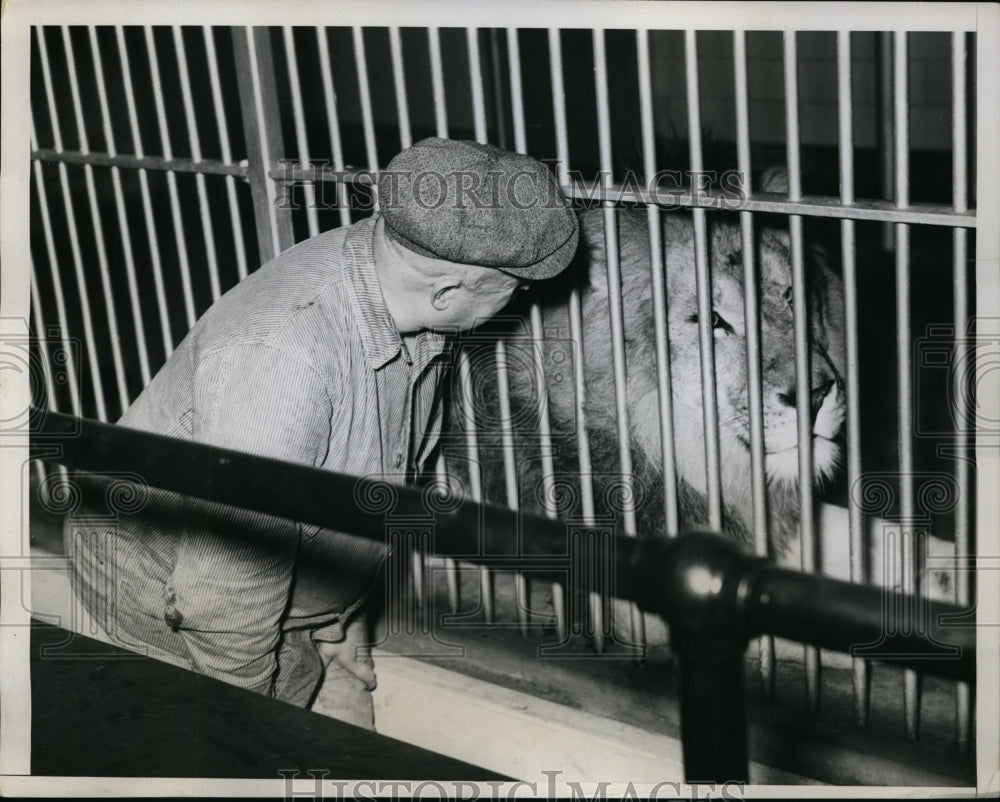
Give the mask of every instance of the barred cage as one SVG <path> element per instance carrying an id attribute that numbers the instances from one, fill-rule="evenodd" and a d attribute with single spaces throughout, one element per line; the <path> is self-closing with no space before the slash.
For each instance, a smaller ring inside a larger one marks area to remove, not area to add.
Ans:
<path id="1" fill-rule="evenodd" d="M 300 240 L 378 211 L 373 177 L 394 153 L 427 136 L 476 139 L 550 160 L 565 194 L 603 223 L 613 442 L 594 445 L 586 395 L 595 392 L 583 343 L 585 285 L 567 287 L 560 329 L 538 301 L 522 309 L 525 341 L 481 332 L 463 342 L 455 365 L 459 426 L 436 467 L 439 480 L 453 484 L 448 456 L 464 465 L 461 483 L 471 497 L 517 508 L 532 503 L 551 518 L 563 514 L 555 438 L 575 449 L 577 516 L 584 527 L 608 526 L 635 536 L 675 535 L 683 525 L 722 529 L 726 515 L 717 370 L 714 365 L 712 232 L 725 220 L 738 232 L 745 304 L 750 536 L 759 554 L 770 552 L 763 368 L 757 244 L 762 227 L 781 227 L 789 238 L 796 386 L 785 388 L 799 420 L 797 478 L 802 571 L 820 570 L 820 508 L 844 508 L 852 581 L 867 581 L 864 556 L 873 513 L 898 545 L 896 572 L 907 593 L 919 589 L 922 535 L 940 535 L 960 565 L 976 555 L 974 386 L 976 282 L 975 115 L 983 94 L 974 29 L 871 31 L 860 8 L 836 30 L 707 30 L 650 12 L 636 25 L 607 22 L 581 5 L 564 26 L 527 12 L 512 27 L 350 26 L 265 28 L 92 26 L 35 27 L 31 36 L 31 325 L 43 370 L 32 395 L 51 409 L 115 421 L 212 302 L 261 264 Z M 633 611 L 625 634 L 610 620 L 615 609 L 596 593 L 586 611 L 568 610 L 557 586 L 543 601 L 527 578 L 477 569 L 472 588 L 462 567 L 415 554 L 412 579 L 420 589 L 443 572 L 450 611 L 521 629 L 587 633 L 593 655 L 642 652 L 644 620 Z M 681 511 L 673 409 L 686 377 L 673 375 L 663 238 L 667 218 L 683 219 L 693 235 L 706 491 L 698 520 Z M 845 357 L 844 469 L 839 481 L 819 483 L 813 473 L 808 259 L 818 242 L 843 285 Z M 618 210 L 628 208 L 645 222 L 650 261 L 642 299 L 653 311 L 654 330 L 641 332 L 655 367 L 653 410 L 637 424 L 627 386 L 636 333 L 623 313 Z M 917 672 L 905 671 L 899 700 L 905 740 L 918 739 L 922 710 L 954 708 L 943 731 L 967 752 L 974 739 L 973 694 L 966 684 L 923 686 Z M 559 429 L 548 389 L 533 395 L 530 430 L 514 431 L 510 382 L 550 388 L 554 341 L 570 343 L 560 404 L 575 413 L 573 430 Z M 855 722 L 861 726 L 888 700 L 871 697 L 870 665 L 858 656 L 852 663 Z M 809 708 L 819 709 L 827 656 L 808 646 L 800 657 Z M 755 659 L 765 696 L 781 694 L 775 642 L 764 638 Z M 639 424 L 663 455 L 641 491 L 631 484 L 647 455 L 633 453 Z M 541 491 L 528 501 L 517 452 L 526 437 L 534 442 Z M 591 478 L 611 469 L 621 488 L 610 520 Z M 655 531 L 643 531 L 640 501 L 651 475 L 660 504 Z M 961 606 L 975 598 L 969 571 L 958 570 L 950 591 Z M 476 396 L 486 386 L 496 390 L 495 432 Z M 788 186 L 757 188 L 763 171 L 783 166 Z M 513 581 L 513 597 L 498 596 L 494 583 Z"/>

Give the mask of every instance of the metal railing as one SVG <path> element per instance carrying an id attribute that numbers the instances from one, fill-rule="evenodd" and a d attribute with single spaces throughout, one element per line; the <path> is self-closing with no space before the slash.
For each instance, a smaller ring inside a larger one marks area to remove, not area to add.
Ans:
<path id="1" fill-rule="evenodd" d="M 613 535 L 610 555 L 620 597 L 664 618 L 670 625 L 672 646 L 678 657 L 681 725 L 686 781 L 748 782 L 748 760 L 743 658 L 749 639 L 764 634 L 792 639 L 809 645 L 867 655 L 969 683 L 974 681 L 976 642 L 974 625 L 960 607 L 780 568 L 765 558 L 747 554 L 734 541 L 706 532 L 691 532 L 672 538 Z M 34 457 L 94 474 L 110 472 L 142 478 L 148 486 L 322 526 L 378 541 L 386 540 L 386 515 L 356 503 L 386 488 L 383 480 L 345 475 L 34 408 L 32 435 Z M 446 506 L 428 504 L 425 490 L 393 486 L 394 516 L 430 521 L 434 554 L 463 558 L 493 568 L 526 569 L 564 585 L 580 579 L 563 568 L 573 524 L 464 500 Z"/>

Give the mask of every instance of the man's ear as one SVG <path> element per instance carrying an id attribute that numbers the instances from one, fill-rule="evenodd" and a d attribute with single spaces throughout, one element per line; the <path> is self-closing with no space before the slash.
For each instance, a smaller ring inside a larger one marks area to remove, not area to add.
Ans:
<path id="1" fill-rule="evenodd" d="M 446 280 L 435 284 L 433 289 L 432 306 L 439 311 L 444 311 L 449 307 L 454 297 L 455 292 L 458 290 L 460 285 L 452 280 Z"/>

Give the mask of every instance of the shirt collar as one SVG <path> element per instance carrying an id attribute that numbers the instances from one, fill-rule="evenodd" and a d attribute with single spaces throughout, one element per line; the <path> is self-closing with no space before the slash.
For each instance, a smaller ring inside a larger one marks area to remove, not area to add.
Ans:
<path id="1" fill-rule="evenodd" d="M 387 308 L 375 268 L 374 251 L 374 234 L 379 215 L 376 214 L 348 228 L 345 238 L 345 261 L 353 293 L 362 344 L 369 366 L 374 370 L 383 367 L 401 353 L 420 370 L 434 358 L 444 351 L 447 341 L 445 336 L 437 332 L 423 331 L 418 335 L 415 353 L 410 355 L 405 347 Z"/>

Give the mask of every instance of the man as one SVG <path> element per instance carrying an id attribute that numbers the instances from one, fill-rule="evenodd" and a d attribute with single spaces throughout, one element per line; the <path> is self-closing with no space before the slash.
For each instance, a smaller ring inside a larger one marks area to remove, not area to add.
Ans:
<path id="1" fill-rule="evenodd" d="M 353 225 L 321 234 L 279 255 L 215 302 L 120 421 L 121 425 L 332 470 L 402 482 L 420 473 L 437 440 L 441 421 L 447 334 L 472 328 L 499 312 L 517 289 L 563 271 L 576 249 L 579 225 L 548 168 L 531 158 L 472 142 L 426 139 L 397 155 L 379 181 L 381 213 Z M 98 627 L 114 642 L 243 687 L 372 728 L 371 692 L 375 680 L 370 658 L 357 648 L 364 640 L 363 602 L 385 553 L 384 546 L 345 534 L 156 491 L 140 514 L 119 517 L 113 534 L 66 525 L 74 589 Z M 331 505 L 355 502 L 330 498 Z"/>

